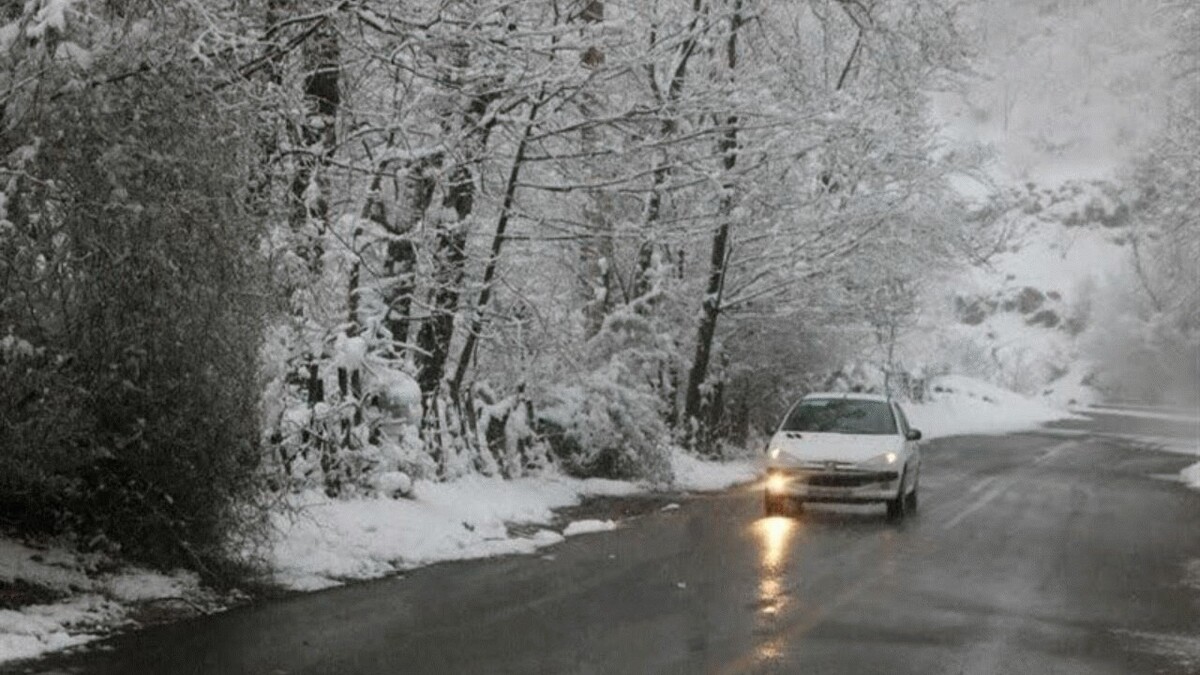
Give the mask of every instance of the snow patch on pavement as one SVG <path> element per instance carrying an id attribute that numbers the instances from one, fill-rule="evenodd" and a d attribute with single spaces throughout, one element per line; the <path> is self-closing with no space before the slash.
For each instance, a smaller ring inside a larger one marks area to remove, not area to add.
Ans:
<path id="1" fill-rule="evenodd" d="M 1200 457 L 1200 439 L 1190 439 L 1175 437 L 1133 434 L 1101 433 L 1094 433 L 1083 430 L 1055 429 L 1050 432 L 1059 436 L 1091 436 L 1116 441 L 1141 449 L 1157 451 L 1196 457 Z M 1155 474 L 1154 477 L 1171 481 L 1178 481 L 1193 489 L 1200 490 L 1200 461 L 1182 469 L 1177 477 L 1175 474 Z"/>
<path id="2" fill-rule="evenodd" d="M 921 430 L 925 439 L 960 435 L 1001 434 L 1035 429 L 1049 422 L 1075 417 L 1069 412 L 1056 408 L 1041 400 L 1024 396 L 980 380 L 962 376 L 948 375 L 933 378 L 930 383 L 930 401 L 906 404 L 905 410 L 913 427 Z"/>
<path id="3" fill-rule="evenodd" d="M 617 525 L 613 520 L 581 520 L 574 521 L 567 525 L 562 534 L 567 537 L 583 534 L 612 531 L 616 529 Z"/>
<path id="4" fill-rule="evenodd" d="M 1200 490 L 1200 461 L 1183 469 L 1180 474 L 1183 483 L 1189 487 L 1196 490 Z"/>
<path id="5" fill-rule="evenodd" d="M 1200 416 L 1178 412 L 1166 412 L 1162 411 L 1112 407 L 1099 405 L 1075 406 L 1070 408 L 1071 412 L 1086 415 L 1113 415 L 1123 417 L 1130 417 L 1171 421 L 1200 423 Z"/>
<path id="6" fill-rule="evenodd" d="M 1200 439 L 1189 439 L 1177 437 L 1135 434 L 1100 433 L 1095 436 L 1111 439 L 1143 447 L 1143 448 L 1163 452 L 1200 457 Z"/>

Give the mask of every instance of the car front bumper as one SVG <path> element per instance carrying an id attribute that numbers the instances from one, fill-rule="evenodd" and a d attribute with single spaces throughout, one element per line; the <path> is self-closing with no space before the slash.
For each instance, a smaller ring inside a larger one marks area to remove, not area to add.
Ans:
<path id="1" fill-rule="evenodd" d="M 773 468 L 768 471 L 766 485 L 768 493 L 813 502 L 880 502 L 895 499 L 899 489 L 900 474 L 898 470 L 846 469 L 793 469 Z"/>

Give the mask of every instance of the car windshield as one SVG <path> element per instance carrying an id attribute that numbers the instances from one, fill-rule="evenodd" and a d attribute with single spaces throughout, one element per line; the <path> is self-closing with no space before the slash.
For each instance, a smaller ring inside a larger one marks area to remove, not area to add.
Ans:
<path id="1" fill-rule="evenodd" d="M 879 401 L 844 399 L 831 399 L 805 399 L 798 403 L 790 412 L 782 428 L 785 431 L 884 435 L 897 433 L 896 424 L 888 403 Z"/>

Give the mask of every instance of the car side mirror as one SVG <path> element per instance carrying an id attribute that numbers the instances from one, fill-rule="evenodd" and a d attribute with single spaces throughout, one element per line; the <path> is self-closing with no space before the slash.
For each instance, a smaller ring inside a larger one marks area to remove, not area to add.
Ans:
<path id="1" fill-rule="evenodd" d="M 918 429 L 909 429 L 906 435 L 906 439 L 910 441 L 917 441 L 922 439 L 922 432 Z"/>

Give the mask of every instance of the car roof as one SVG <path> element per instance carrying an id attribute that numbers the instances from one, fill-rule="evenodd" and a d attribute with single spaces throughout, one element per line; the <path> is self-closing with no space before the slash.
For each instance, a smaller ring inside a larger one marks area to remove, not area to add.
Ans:
<path id="1" fill-rule="evenodd" d="M 818 392 L 805 395 L 802 400 L 821 399 L 838 399 L 887 402 L 891 400 L 889 397 L 877 394 L 861 393 L 833 392 Z"/>

